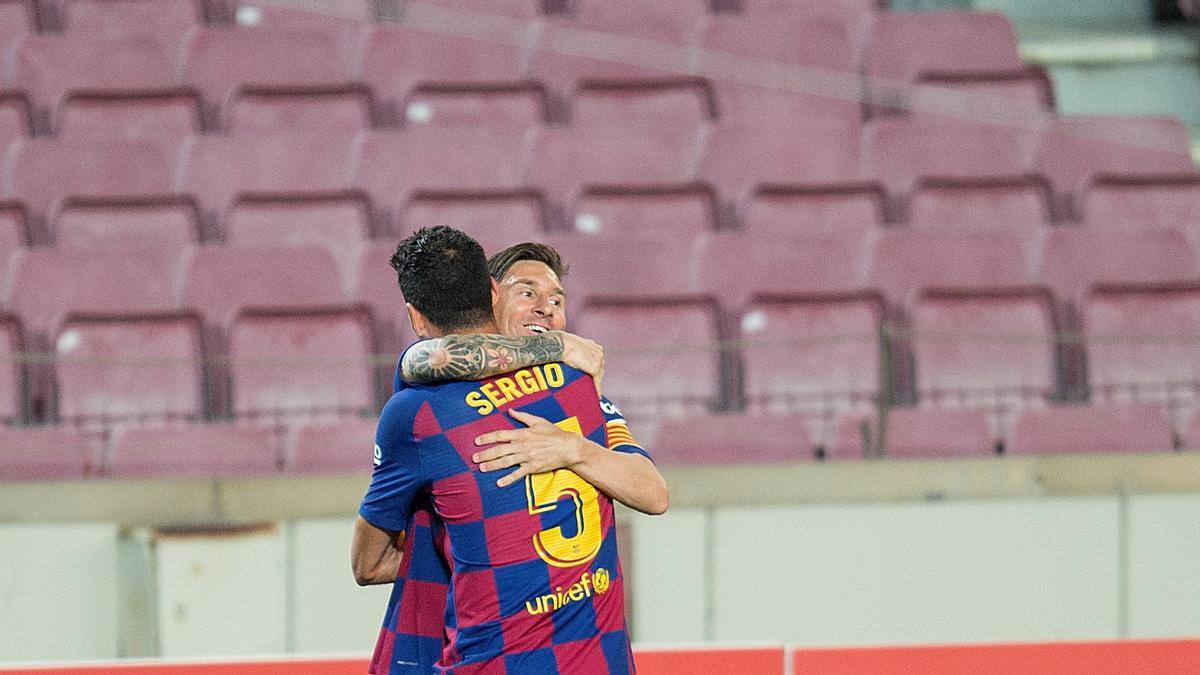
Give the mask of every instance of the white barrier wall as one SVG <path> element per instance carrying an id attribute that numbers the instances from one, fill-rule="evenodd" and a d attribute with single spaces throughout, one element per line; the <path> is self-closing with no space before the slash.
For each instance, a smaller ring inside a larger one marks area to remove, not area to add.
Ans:
<path id="1" fill-rule="evenodd" d="M 1194 637 L 1200 634 L 1200 497 L 1193 495 L 1148 495 L 1130 498 L 1127 518 L 1129 538 L 1128 557 L 1129 578 L 1128 583 L 1129 604 L 1128 635 L 1132 637 Z"/>

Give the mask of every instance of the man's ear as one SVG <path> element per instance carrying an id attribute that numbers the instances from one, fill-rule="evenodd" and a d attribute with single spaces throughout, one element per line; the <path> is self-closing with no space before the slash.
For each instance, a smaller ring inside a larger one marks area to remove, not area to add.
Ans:
<path id="1" fill-rule="evenodd" d="M 406 303 L 405 306 L 409 320 L 415 334 L 422 339 L 429 338 L 434 336 L 431 330 L 431 326 L 427 318 L 416 308 L 410 303 Z"/>
<path id="2" fill-rule="evenodd" d="M 499 300 L 500 296 L 500 290 L 499 285 L 495 278 L 489 277 L 491 293 L 491 299 L 493 307 L 495 307 Z"/>

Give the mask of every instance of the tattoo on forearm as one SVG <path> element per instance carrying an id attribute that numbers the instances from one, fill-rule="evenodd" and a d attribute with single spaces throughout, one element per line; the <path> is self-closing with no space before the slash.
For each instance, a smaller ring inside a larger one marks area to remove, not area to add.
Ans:
<path id="1" fill-rule="evenodd" d="M 401 369 L 403 378 L 408 382 L 422 384 L 452 380 L 476 380 L 525 367 L 559 361 L 563 356 L 563 343 L 560 336 L 550 333 L 544 335 L 522 336 L 507 336 L 492 334 L 449 335 L 419 342 L 406 352 Z"/>

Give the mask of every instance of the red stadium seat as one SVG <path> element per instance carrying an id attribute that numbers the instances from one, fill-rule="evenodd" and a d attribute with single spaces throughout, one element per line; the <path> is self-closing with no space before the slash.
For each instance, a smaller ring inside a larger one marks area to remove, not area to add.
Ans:
<path id="1" fill-rule="evenodd" d="M 953 410 L 922 408 L 892 408 L 887 413 L 887 432 L 885 456 L 895 459 L 924 458 L 987 457 L 995 454 L 997 442 L 991 427 L 988 414 L 981 410 Z"/>
<path id="2" fill-rule="evenodd" d="M 1194 228 L 1200 224 L 1200 177 L 1183 175 L 1175 177 L 1159 177 L 1099 178 L 1088 187 L 1083 207 L 1083 219 L 1089 226 L 1131 229 L 1184 226 Z"/>
<path id="3" fill-rule="evenodd" d="M 763 237 L 751 232 L 743 233 L 718 233 L 698 241 L 698 261 L 695 266 L 700 276 L 699 283 L 704 293 L 720 299 L 726 308 L 740 308 L 756 296 L 790 297 L 852 294 L 863 289 L 865 249 L 864 243 L 848 237 L 820 234 Z"/>
<path id="4" fill-rule="evenodd" d="M 31 118 L 28 102 L 22 93 L 0 93 L 0 148 L 7 148 L 9 144 L 31 135 Z"/>
<path id="5" fill-rule="evenodd" d="M 871 121 L 863 132 L 863 167 L 869 176 L 881 180 L 891 192 L 903 194 L 911 190 L 919 179 L 926 177 L 947 178 L 1010 178 L 1027 175 L 1034 167 L 1037 138 L 1036 132 L 1009 126 L 990 126 L 941 122 L 918 118 L 884 118 Z"/>
<path id="6" fill-rule="evenodd" d="M 486 29 L 486 35 L 499 37 L 493 40 L 476 39 L 394 25 L 374 27 L 367 40 L 363 65 L 363 79 L 384 103 L 395 106 L 406 100 L 420 85 L 432 85 L 451 90 L 456 86 L 502 85 L 511 86 L 525 80 L 521 48 L 513 44 L 524 44 L 529 26 L 522 22 L 502 21 L 502 27 Z M 413 5 L 404 9 L 416 11 L 421 9 Z"/>
<path id="7" fill-rule="evenodd" d="M 547 110 L 546 96 L 541 87 L 534 85 L 431 86 L 416 87 L 403 103 L 404 123 L 411 126 L 467 126 L 509 129 L 527 129 L 541 126 L 545 121 Z"/>
<path id="8" fill-rule="evenodd" d="M 204 246 L 196 249 L 186 264 L 182 305 L 186 309 L 198 311 L 209 326 L 224 329 L 228 327 L 237 313 L 247 308 L 298 308 L 339 304 L 345 297 L 335 261 L 328 251 L 314 247 L 246 247 Z"/>
<path id="9" fill-rule="evenodd" d="M 55 5 L 67 34 L 86 35 L 119 38 L 138 36 L 152 37 L 165 46 L 179 45 L 189 29 L 204 25 L 202 0 L 49 0 L 46 4 Z"/>
<path id="10" fill-rule="evenodd" d="M 362 308 L 283 312 L 249 311 L 241 313 L 234 322 L 229 337 L 230 374 L 233 388 L 233 413 L 240 417 L 299 417 L 333 415 L 350 416 L 364 414 L 375 407 L 372 357 L 375 351 L 369 312 Z"/>
<path id="11" fill-rule="evenodd" d="M 712 231 L 716 228 L 717 206 L 715 194 L 705 187 L 698 186 L 673 189 L 609 190 L 601 188 L 586 190 L 574 204 L 573 229 L 580 234 L 615 236 L 671 235 L 689 239 L 701 234 Z"/>
<path id="12" fill-rule="evenodd" d="M 1056 191 L 1065 195 L 1081 193 L 1093 178 L 1102 174 L 1118 176 L 1141 176 L 1161 174 L 1195 174 L 1196 170 L 1191 157 L 1191 143 L 1188 131 L 1178 119 L 1169 117 L 1080 117 L 1058 117 L 1042 141 L 1039 170 L 1050 180 Z"/>
<path id="13" fill-rule="evenodd" d="M 371 128 L 373 102 L 370 92 L 364 88 L 335 86 L 327 88 L 246 88 L 236 94 L 227 111 L 224 126 L 231 134 L 248 135 L 326 129 L 333 133 L 348 135 Z"/>
<path id="14" fill-rule="evenodd" d="M 492 254 L 514 243 L 541 239 L 544 235 L 544 226 L 547 216 L 545 202 L 538 193 L 527 191 L 507 191 L 503 192 L 436 192 L 415 194 L 404 207 L 396 233 L 401 238 L 421 228 L 442 225 L 450 225 L 469 234 L 481 243 L 487 253 Z M 395 285 L 394 277 L 390 282 Z"/>
<path id="15" fill-rule="evenodd" d="M 650 234 L 618 236 L 568 234 L 544 237 L 543 241 L 555 247 L 570 267 L 569 307 L 582 307 L 592 302 L 639 302 L 652 298 L 694 298 L 698 288 L 695 265 L 700 240 Z"/>
<path id="16" fill-rule="evenodd" d="M 776 237 L 818 233 L 842 236 L 852 240 L 865 241 L 869 235 L 882 227 L 884 219 L 884 195 L 881 186 L 867 182 L 824 185 L 764 185 L 754 191 L 742 208 L 743 226 L 746 232 L 759 237 Z"/>
<path id="17" fill-rule="evenodd" d="M 1035 178 L 985 179 L 925 179 L 918 184 L 911 200 L 910 224 L 916 227 L 975 227 L 998 228 L 1019 232 L 1030 232 L 1050 225 L 1051 213 L 1049 186 Z"/>
<path id="18" fill-rule="evenodd" d="M 855 118 L 795 118 L 790 126 L 767 129 L 749 125 L 720 125 L 714 129 L 701 159 L 700 178 L 714 186 L 725 199 L 736 200 L 747 194 L 756 185 L 766 183 L 824 184 L 858 180 L 859 121 Z"/>
<path id="19" fill-rule="evenodd" d="M 572 124 L 594 127 L 617 124 L 637 128 L 696 128 L 712 118 L 715 104 L 713 94 L 704 82 L 693 79 L 681 79 L 677 81 L 660 81 L 586 82 L 574 91 L 572 102 Z"/>
<path id="20" fill-rule="evenodd" d="M 1056 390 L 1056 361 L 1051 299 L 1046 292 L 1013 290 L 988 292 L 930 291 L 922 294 L 912 311 L 912 352 L 916 361 L 916 392 L 923 402 L 946 407 L 980 407 L 1001 410 L 1013 405 L 1037 405 Z"/>
<path id="21" fill-rule="evenodd" d="M 480 128 L 453 128 L 415 127 L 401 131 L 376 132 L 360 137 L 357 152 L 354 184 L 369 191 L 377 204 L 385 208 L 397 208 L 418 191 L 508 191 L 524 188 L 523 171 L 528 145 L 526 133 Z"/>
<path id="22" fill-rule="evenodd" d="M 277 192 L 292 193 L 312 192 L 325 193 L 347 188 L 354 154 L 353 135 L 314 132 L 250 137 L 226 137 L 212 136 L 193 139 L 187 149 L 183 172 L 179 182 L 180 191 L 195 195 L 207 210 L 217 212 L 225 211 L 236 198 L 244 194 Z"/>
<path id="23" fill-rule="evenodd" d="M 374 437 L 378 420 L 373 418 L 351 418 L 332 422 L 302 424 L 296 431 L 290 454 L 286 455 L 285 468 L 299 472 L 339 473 L 368 471 L 371 466 L 370 446 Z"/>
<path id="24" fill-rule="evenodd" d="M 398 353 L 402 348 L 415 339 L 406 312 L 396 273 L 389 265 L 389 261 L 396 249 L 398 241 L 381 240 L 370 242 L 362 251 L 357 268 L 358 272 L 353 299 L 369 306 L 376 323 L 376 332 L 381 353 Z M 391 368 L 387 367 L 386 380 L 391 383 Z"/>
<path id="25" fill-rule="evenodd" d="M 200 134 L 202 107 L 198 98 L 192 94 L 167 92 L 162 94 L 119 93 L 98 95 L 70 95 L 64 104 L 59 121 L 58 137 L 63 139 L 89 141 L 109 139 L 128 140 L 143 139 L 153 141 L 167 153 L 173 154 L 187 137 Z"/>
<path id="26" fill-rule="evenodd" d="M 144 37 L 109 38 L 80 35 L 62 35 L 42 34 L 29 36 L 15 46 L 9 64 L 11 76 L 8 84 L 27 93 L 37 107 L 55 111 L 69 93 L 73 92 L 102 93 L 144 93 L 148 91 L 163 92 L 176 87 L 176 63 L 168 48 Z"/>
<path id="27" fill-rule="evenodd" d="M 493 17 L 506 17 L 524 19 L 535 19 L 541 16 L 542 10 L 542 3 L 538 0 L 428 0 L 425 4 L 432 5 L 444 10 L 454 10 L 461 13 L 469 13 L 486 18 Z"/>
<path id="28" fill-rule="evenodd" d="M 362 193 L 309 194 L 240 198 L 225 216 L 225 242 L 231 246 L 302 247 L 320 247 L 332 255 L 340 273 L 343 287 L 349 289 L 353 284 L 359 252 L 370 236 L 371 202 Z"/>
<path id="29" fill-rule="evenodd" d="M 209 103 L 225 106 L 241 90 L 263 88 L 300 90 L 310 88 L 331 88 L 345 85 L 348 79 L 335 34 L 319 30 L 280 30 L 268 28 L 224 28 L 198 29 L 192 33 L 186 47 L 183 81 L 200 92 Z"/>
<path id="30" fill-rule="evenodd" d="M 36 333 L 47 332 L 62 315 L 78 311 L 121 314 L 170 312 L 176 309 L 175 289 L 180 251 L 140 249 L 132 246 L 118 251 L 58 248 L 36 248 L 18 252 L 14 257 L 13 286 L 7 303 L 21 318 L 27 330 Z"/>
<path id="31" fill-rule="evenodd" d="M 796 116 L 834 116 L 857 120 L 861 118 L 861 81 L 847 26 L 840 20 L 794 15 L 751 14 L 747 16 L 717 15 L 706 26 L 696 67 L 698 73 L 712 81 L 717 95 L 719 114 L 722 120 L 748 124 L 785 124 Z"/>
<path id="32" fill-rule="evenodd" d="M 808 420 L 797 416 L 770 416 L 739 413 L 731 414 L 695 416 L 684 419 L 664 419 L 660 424 L 650 444 L 656 464 L 669 466 L 680 465 L 707 465 L 808 462 L 815 458 L 815 450 L 806 431 Z"/>
<path id="33" fill-rule="evenodd" d="M 835 0 L 831 2 L 827 0 L 717 0 L 717 7 L 726 4 L 739 7 L 744 14 L 753 17 L 780 16 L 792 15 L 805 17 L 835 19 L 840 21 L 846 25 L 855 45 L 859 44 L 865 31 L 879 6 L 877 0 Z"/>
<path id="34" fill-rule="evenodd" d="M 688 128 L 644 130 L 605 127 L 590 129 L 575 128 L 546 130 L 539 134 L 529 164 L 529 182 L 543 190 L 550 199 L 566 203 L 588 187 L 638 186 L 642 187 L 676 185 L 690 181 L 697 141 L 696 129 Z"/>
<path id="35" fill-rule="evenodd" d="M 1046 454 L 1093 454 L 1123 452 L 1169 452 L 1174 450 L 1173 432 L 1165 410 L 1156 406 L 1083 405 L 1055 407 L 1023 411 L 1018 415 L 1006 446 L 1006 454 L 1019 455 Z"/>
<path id="36" fill-rule="evenodd" d="M 889 300 L 898 305 L 908 305 L 919 290 L 931 287 L 974 289 L 1020 286 L 1029 282 L 1025 252 L 1021 241 L 1014 233 L 997 230 L 970 229 L 958 230 L 885 230 L 878 239 L 872 256 L 870 278 L 874 287 L 881 289 Z"/>
<path id="37" fill-rule="evenodd" d="M 174 158 L 150 141 L 106 141 L 82 142 L 29 139 L 10 147 L 5 163 L 3 180 L 4 192 L 25 202 L 33 213 L 52 215 L 64 198 L 113 197 L 143 197 L 170 194 Z"/>
<path id="38" fill-rule="evenodd" d="M 1009 19 L 999 12 L 950 11 L 946 12 L 885 12 L 876 15 L 865 54 L 865 73 L 872 78 L 912 82 L 929 73 L 982 73 L 1019 71 L 1023 66 L 1018 51 L 1017 36 Z"/>
<path id="39" fill-rule="evenodd" d="M 1009 124 L 1035 129 L 1045 125 L 1054 108 L 1053 88 L 1047 73 L 1039 68 L 1029 68 L 1021 71 L 982 73 L 936 73 L 921 77 L 911 88 L 897 93 L 897 107 L 913 116 L 937 120 L 980 123 Z"/>
<path id="40" fill-rule="evenodd" d="M 613 303 L 589 303 L 572 317 L 573 330 L 604 345 L 606 359 L 605 392 L 618 401 L 631 422 L 656 416 L 683 416 L 711 409 L 721 403 L 720 345 L 718 341 L 715 306 L 701 301 L 661 302 L 648 298 L 643 302 Z"/>
<path id="41" fill-rule="evenodd" d="M 116 477 L 156 477 L 175 478 L 252 476 L 273 473 L 279 468 L 279 443 L 273 430 L 267 427 L 244 424 L 185 424 L 156 427 L 133 427 L 116 430 L 110 443 L 109 456 L 106 463 L 106 474 Z"/>
<path id="42" fill-rule="evenodd" d="M 14 253 L 28 246 L 31 239 L 31 233 L 28 215 L 23 206 L 17 203 L 0 201 L 0 273 L 7 279 Z"/>
<path id="43" fill-rule="evenodd" d="M 0 370 L 0 422 L 7 424 L 20 423 L 25 418 L 27 411 L 25 366 L 17 356 L 26 350 L 24 337 L 18 320 L 11 315 L 0 317 L 0 357 L 5 358 Z"/>
<path id="44" fill-rule="evenodd" d="M 1148 284 L 1192 281 L 1200 277 L 1200 267 L 1184 233 L 1177 229 L 1130 231 L 1076 228 L 1055 228 L 1045 234 L 1037 280 L 1052 289 L 1060 299 L 1073 303 L 1082 301 L 1089 288 L 1099 282 L 1111 287 L 1118 284 L 1137 286 Z"/>
<path id="45" fill-rule="evenodd" d="M 120 249 L 139 248 L 152 248 L 166 252 L 183 250 L 202 241 L 196 205 L 187 199 L 164 198 L 160 199 L 70 200 L 61 208 L 52 224 L 51 233 L 55 246 L 83 250 L 94 248 Z"/>
<path id="46" fill-rule="evenodd" d="M 36 11 L 32 0 L 6 0 L 0 3 L 0 45 L 12 45 L 27 35 L 36 32 L 35 19 Z"/>
<path id="47" fill-rule="evenodd" d="M 872 405 L 879 391 L 880 373 L 880 335 L 883 307 L 879 297 L 869 293 L 840 295 L 780 296 L 764 298 L 750 304 L 741 317 L 741 351 L 744 370 L 745 394 L 748 409 L 757 411 L 822 413 L 831 418 L 835 412 L 863 409 Z"/>
<path id="48" fill-rule="evenodd" d="M 1195 400 L 1200 379 L 1200 351 L 1196 347 L 1196 336 L 1200 335 L 1200 289 L 1192 283 L 1178 286 L 1107 288 L 1095 288 L 1088 297 L 1082 313 L 1088 356 L 1088 377 L 1096 400 L 1121 401 Z"/>
<path id="49" fill-rule="evenodd" d="M 62 480 L 83 478 L 97 467 L 97 450 L 89 437 L 74 427 L 18 427 L 0 426 L 0 481 Z"/>
<path id="50" fill-rule="evenodd" d="M 202 378 L 201 326 L 199 316 L 175 314 L 149 315 L 112 315 L 79 314 L 69 316 L 56 327 L 55 344 L 58 359 L 54 365 L 57 389 L 57 415 L 60 420 L 80 424 L 159 421 L 169 419 L 201 419 L 204 414 L 204 388 Z"/>

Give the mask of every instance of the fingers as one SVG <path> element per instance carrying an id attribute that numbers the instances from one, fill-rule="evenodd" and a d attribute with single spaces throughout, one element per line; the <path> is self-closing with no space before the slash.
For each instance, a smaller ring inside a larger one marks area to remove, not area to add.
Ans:
<path id="1" fill-rule="evenodd" d="M 488 432 L 475 438 L 475 445 L 489 445 L 499 443 L 508 443 L 518 440 L 520 430 L 512 429 L 507 429 Z"/>
<path id="2" fill-rule="evenodd" d="M 495 459 L 479 463 L 479 467 L 482 472 L 488 472 L 520 465 L 522 464 L 522 459 L 515 455 L 506 455 Z"/>
<path id="3" fill-rule="evenodd" d="M 539 423 L 548 425 L 552 423 L 544 418 L 525 412 L 515 409 L 508 410 L 510 416 L 530 427 L 532 427 Z"/>
<path id="4" fill-rule="evenodd" d="M 531 472 L 524 466 L 520 466 L 515 470 L 497 480 L 497 486 L 502 488 L 510 485 L 522 479 Z"/>

